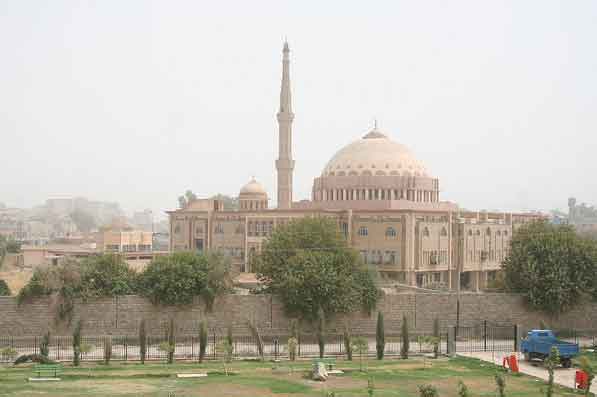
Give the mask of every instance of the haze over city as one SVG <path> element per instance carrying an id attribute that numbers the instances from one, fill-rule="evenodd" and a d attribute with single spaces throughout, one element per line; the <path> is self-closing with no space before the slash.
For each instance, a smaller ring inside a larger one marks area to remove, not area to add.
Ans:
<path id="1" fill-rule="evenodd" d="M 177 207 L 177 197 L 189 188 L 202 198 L 219 192 L 234 196 L 253 175 L 263 184 L 275 206 L 275 161 L 278 148 L 276 112 L 279 100 L 282 44 L 287 37 L 291 50 L 295 200 L 310 198 L 312 182 L 339 148 L 365 135 L 377 118 L 380 131 L 408 147 L 441 182 L 442 198 L 469 209 L 544 210 L 566 207 L 569 195 L 592 204 L 597 203 L 597 186 L 589 177 L 597 172 L 594 154 L 597 147 L 597 85 L 594 40 L 597 35 L 597 2 L 585 1 L 565 2 L 554 1 L 454 2 L 158 2 L 3 2 L 0 6 L 0 132 L 2 140 L 0 201 L 17 208 L 42 204 L 48 197 L 81 196 L 120 203 L 127 212 L 150 207 L 156 215 Z"/>

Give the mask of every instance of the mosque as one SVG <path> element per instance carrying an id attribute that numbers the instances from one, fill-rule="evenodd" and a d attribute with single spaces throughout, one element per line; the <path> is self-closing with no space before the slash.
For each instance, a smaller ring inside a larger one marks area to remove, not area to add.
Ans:
<path id="1" fill-rule="evenodd" d="M 376 267 L 382 278 L 413 286 L 440 289 L 482 289 L 490 286 L 500 268 L 501 261 L 506 257 L 512 232 L 520 225 L 538 218 L 538 214 L 523 214 L 463 211 L 454 203 L 441 201 L 439 182 L 408 148 L 375 127 L 361 138 L 340 149 L 329 161 L 313 182 L 311 200 L 293 201 L 293 172 L 295 164 L 292 153 L 292 125 L 294 117 L 291 98 L 289 45 L 284 43 L 280 101 L 277 117 L 279 128 L 279 155 L 275 163 L 277 174 L 277 208 L 269 208 L 268 192 L 254 178 L 241 188 L 238 196 L 240 208 L 233 210 L 224 209 L 223 203 L 217 200 L 199 199 L 191 202 L 184 208 L 168 211 L 170 222 L 170 247 L 172 251 L 202 250 L 219 250 L 230 256 L 235 272 L 251 273 L 249 257 L 260 250 L 263 243 L 277 226 L 302 217 L 327 217 L 337 220 L 339 229 L 351 246 L 360 253 L 364 263 Z"/>

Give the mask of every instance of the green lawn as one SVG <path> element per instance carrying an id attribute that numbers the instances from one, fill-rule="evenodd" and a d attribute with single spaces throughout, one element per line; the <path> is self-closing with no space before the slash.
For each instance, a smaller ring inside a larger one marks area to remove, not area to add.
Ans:
<path id="1" fill-rule="evenodd" d="M 109 366 L 90 364 L 77 368 L 66 366 L 60 382 L 30 382 L 26 380 L 31 374 L 31 367 L 0 367 L 0 396 L 177 396 L 209 396 L 217 397 L 232 396 L 253 397 L 284 396 L 325 396 L 327 392 L 334 391 L 338 397 L 367 396 L 367 380 L 372 379 L 375 386 L 375 396 L 418 396 L 417 385 L 429 383 L 437 387 L 441 396 L 457 396 L 456 387 L 459 380 L 463 380 L 475 396 L 495 396 L 494 375 L 498 369 L 492 365 L 477 360 L 460 358 L 448 359 L 443 358 L 424 362 L 420 359 L 368 361 L 368 373 L 360 372 L 358 362 L 338 361 L 339 368 L 346 371 L 345 375 L 331 377 L 327 382 L 313 382 L 306 377 L 310 362 L 305 361 L 294 364 L 292 374 L 287 367 L 287 362 L 281 364 L 246 362 L 235 362 L 230 365 L 233 374 L 225 377 L 221 364 L 212 362 L 201 365 L 196 363 L 164 364 L 150 364 L 114 363 Z M 526 376 L 507 374 L 507 393 L 508 397 L 541 396 L 542 382 Z M 175 377 L 175 373 L 188 373 L 207 372 L 208 378 L 180 379 Z M 555 396 L 579 396 L 575 392 L 557 387 Z"/>

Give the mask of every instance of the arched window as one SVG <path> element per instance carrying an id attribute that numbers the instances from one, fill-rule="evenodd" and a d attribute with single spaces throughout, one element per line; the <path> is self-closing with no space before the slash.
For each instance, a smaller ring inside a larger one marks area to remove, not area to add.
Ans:
<path id="1" fill-rule="evenodd" d="M 428 229 L 426 226 L 423 231 L 423 236 L 425 237 L 429 237 L 430 234 Z"/>
<path id="2" fill-rule="evenodd" d="M 473 232 L 472 234 L 472 230 L 468 230 L 468 236 L 472 236 Z"/>
<path id="3" fill-rule="evenodd" d="M 447 231 L 445 227 L 443 227 L 441 231 L 441 236 L 443 237 L 447 236 Z"/>
<path id="4" fill-rule="evenodd" d="M 504 230 L 504 236 L 508 236 L 508 231 L 506 230 Z"/>
<path id="5" fill-rule="evenodd" d="M 486 230 L 486 236 L 491 236 L 491 229 L 488 227 Z"/>
<path id="6" fill-rule="evenodd" d="M 395 229 L 392 227 L 388 227 L 385 232 L 386 239 L 387 238 L 395 238 L 397 234 Z"/>
<path id="7" fill-rule="evenodd" d="M 174 233 L 177 234 L 179 234 L 181 230 L 181 229 L 180 225 L 177 224 L 174 229 Z"/>
<path id="8" fill-rule="evenodd" d="M 201 226 L 197 226 L 196 229 L 196 234 L 202 234 L 203 232 L 203 227 Z"/>
<path id="9" fill-rule="evenodd" d="M 481 235 L 480 230 L 477 230 L 476 233 L 477 236 L 480 236 Z"/>
<path id="10" fill-rule="evenodd" d="M 501 231 L 499 230 L 496 232 L 497 236 L 501 236 Z"/>
<path id="11" fill-rule="evenodd" d="M 361 236 L 368 236 L 368 231 L 367 227 L 363 226 L 361 226 L 358 230 L 358 235 Z"/>

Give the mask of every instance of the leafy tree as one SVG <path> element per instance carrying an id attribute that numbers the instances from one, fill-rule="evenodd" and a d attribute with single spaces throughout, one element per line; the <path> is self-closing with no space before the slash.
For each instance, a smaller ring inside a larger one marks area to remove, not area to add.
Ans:
<path id="1" fill-rule="evenodd" d="M 145 363 L 147 348 L 147 339 L 146 330 L 145 319 L 142 319 L 139 326 L 139 339 L 140 357 L 141 365 Z"/>
<path id="2" fill-rule="evenodd" d="M 317 311 L 321 307 L 329 318 L 336 314 L 350 313 L 362 308 L 370 312 L 377 303 L 379 292 L 369 271 L 362 266 L 357 252 L 349 248 L 339 232 L 336 223 L 324 218 L 304 218 L 278 227 L 269 239 L 264 243 L 261 251 L 254 259 L 254 266 L 257 270 L 257 277 L 264 285 L 263 292 L 271 293 L 280 297 L 286 311 L 289 315 L 313 321 L 317 320 Z"/>
<path id="3" fill-rule="evenodd" d="M 258 353 L 261 361 L 264 361 L 264 346 L 262 338 L 258 328 L 252 321 L 247 320 L 247 325 L 257 345 Z"/>
<path id="4" fill-rule="evenodd" d="M 222 340 L 216 347 L 216 353 L 222 357 L 222 362 L 226 377 L 228 375 L 228 368 L 227 363 L 230 363 L 232 361 L 233 351 L 233 347 L 231 343 L 226 339 Z"/>
<path id="5" fill-rule="evenodd" d="M 151 261 L 139 278 L 140 292 L 155 304 L 174 305 L 191 304 L 196 296 L 202 297 L 208 309 L 210 309 L 216 296 L 226 293 L 231 289 L 232 283 L 230 272 L 230 263 L 225 257 L 217 253 L 200 254 L 188 252 L 179 252 L 164 256 L 160 256 Z"/>
<path id="6" fill-rule="evenodd" d="M 384 356 L 385 348 L 385 340 L 384 319 L 383 314 L 380 310 L 378 313 L 376 331 L 376 351 L 378 360 L 382 360 Z"/>
<path id="7" fill-rule="evenodd" d="M 8 285 L 4 280 L 0 279 L 0 296 L 9 296 L 12 294 Z"/>
<path id="8" fill-rule="evenodd" d="M 404 315 L 403 318 L 401 328 L 401 348 L 400 352 L 401 358 L 406 359 L 408 358 L 410 346 L 410 342 L 408 322 L 406 315 Z"/>
<path id="9" fill-rule="evenodd" d="M 206 350 L 208 341 L 208 335 L 207 322 L 204 320 L 202 320 L 199 325 L 199 362 L 202 363 L 205 357 Z"/>
<path id="10" fill-rule="evenodd" d="M 297 350 L 298 344 L 298 339 L 294 337 L 290 337 L 288 340 L 288 344 L 289 360 L 291 361 L 295 361 L 296 359 Z"/>
<path id="11" fill-rule="evenodd" d="M 597 289 L 595 281 L 597 281 L 597 242 L 579 237 L 571 226 L 565 225 L 553 225 L 546 222 L 534 222 L 527 225 L 522 226 L 514 233 L 511 243 L 511 250 L 503 265 L 505 286 L 507 290 L 524 294 L 533 308 L 554 314 L 561 313 L 576 303 L 584 294 L 591 293 L 597 298 Z"/>
<path id="12" fill-rule="evenodd" d="M 81 283 L 78 295 L 85 299 L 93 297 L 102 297 L 132 294 L 136 293 L 136 281 L 137 275 L 134 270 L 130 269 L 122 256 L 115 254 L 105 254 L 100 256 L 95 256 L 84 259 L 81 264 Z"/>
<path id="13" fill-rule="evenodd" d="M 96 221 L 92 215 L 84 211 L 77 209 L 70 214 L 70 217 L 77 227 L 78 230 L 82 232 L 89 232 L 97 227 Z"/>
<path id="14" fill-rule="evenodd" d="M 186 208 L 191 202 L 197 199 L 197 195 L 190 190 L 187 190 L 184 194 L 184 195 L 179 196 L 178 200 L 179 204 L 179 207 L 182 209 Z"/>

